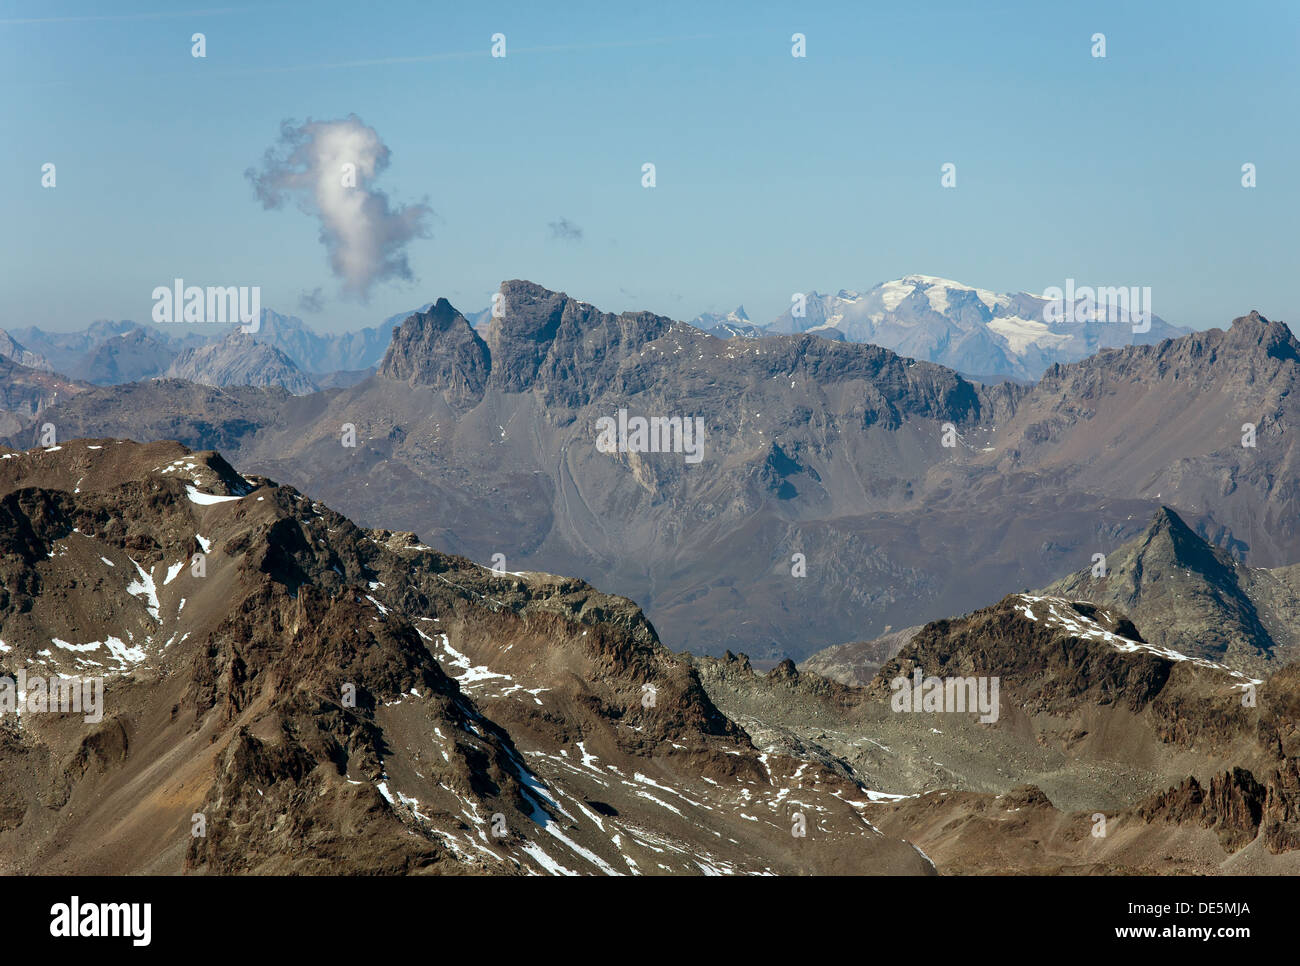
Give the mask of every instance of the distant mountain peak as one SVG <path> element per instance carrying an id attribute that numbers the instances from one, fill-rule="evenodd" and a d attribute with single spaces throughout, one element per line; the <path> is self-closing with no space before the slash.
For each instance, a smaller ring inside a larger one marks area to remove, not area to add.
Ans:
<path id="1" fill-rule="evenodd" d="M 1160 505 L 1142 536 L 1106 553 L 1106 572 L 1103 578 L 1088 569 L 1065 578 L 1042 591 L 1119 607 L 1129 613 L 1150 639 L 1164 647 L 1196 657 L 1227 661 L 1236 666 L 1258 670 L 1264 662 L 1282 656 L 1294 636 L 1267 616 L 1277 604 L 1285 611 L 1296 606 L 1290 590 L 1266 572 L 1242 566 L 1225 550 L 1200 537 L 1171 506 Z"/>
<path id="2" fill-rule="evenodd" d="M 1248 315 L 1234 319 L 1227 333 L 1227 338 L 1230 344 L 1262 347 L 1270 357 L 1278 359 L 1300 360 L 1300 343 L 1287 325 L 1279 321 L 1271 321 L 1253 309 Z"/>
<path id="3" fill-rule="evenodd" d="M 834 295 L 819 295 L 815 290 L 760 330 L 760 334 L 795 334 L 809 332 L 828 338 L 836 329 L 846 341 L 874 343 L 904 356 L 937 363 L 980 378 L 1038 379 L 1055 363 L 1071 363 L 1095 354 L 1099 349 L 1157 342 L 1186 332 L 1151 315 L 1148 328 L 1133 325 L 1120 307 L 1121 322 L 1090 313 L 1085 321 L 1053 317 L 1048 299 L 1025 292 L 999 293 L 939 276 L 914 273 L 879 283 L 865 291 L 843 288 Z"/>
<path id="4" fill-rule="evenodd" d="M 394 330 L 391 342 L 378 371 L 379 376 L 386 379 L 405 382 L 412 386 L 427 386 L 444 390 L 454 405 L 471 405 L 481 399 L 491 368 L 491 355 L 485 342 L 465 317 L 444 298 L 438 298 L 427 311 L 412 314 Z"/>
<path id="5" fill-rule="evenodd" d="M 1138 571 L 1151 569 L 1155 564 L 1155 558 L 1160 557 L 1159 565 L 1195 571 L 1216 582 L 1227 579 L 1235 568 L 1230 555 L 1201 538 L 1172 508 L 1162 505 L 1156 512 L 1143 538 L 1143 544 L 1135 558 Z"/>
<path id="6" fill-rule="evenodd" d="M 238 386 L 279 386 L 294 395 L 304 395 L 316 391 L 316 385 L 287 355 L 274 345 L 259 340 L 253 335 L 234 328 L 221 340 L 185 350 L 172 363 L 165 375 L 215 387 Z"/>
<path id="7" fill-rule="evenodd" d="M 1152 535 L 1166 532 L 1182 534 L 1189 534 L 1195 538 L 1194 533 L 1173 508 L 1162 504 L 1153 516 L 1147 532 Z"/>
<path id="8" fill-rule="evenodd" d="M 753 324 L 742 304 L 729 313 L 710 312 L 702 313 L 690 321 L 691 325 L 719 338 L 752 338 L 763 334 L 761 328 Z"/>

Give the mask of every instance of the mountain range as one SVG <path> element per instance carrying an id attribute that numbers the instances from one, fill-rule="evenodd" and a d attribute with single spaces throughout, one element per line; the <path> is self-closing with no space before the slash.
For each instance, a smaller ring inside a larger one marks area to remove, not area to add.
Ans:
<path id="1" fill-rule="evenodd" d="M 939 363 L 976 379 L 997 381 L 1003 379 L 1034 381 L 1052 364 L 1078 361 L 1104 348 L 1154 343 L 1189 332 L 1151 314 L 1149 304 L 1139 307 L 1141 290 L 1073 297 L 1072 286 L 1055 299 L 1027 293 L 999 294 L 935 276 L 912 275 L 881 283 L 865 291 L 841 290 L 833 296 L 812 292 L 795 296 L 789 309 L 765 327 L 752 326 L 741 308 L 727 317 L 703 315 L 692 323 L 722 338 L 809 333 L 836 340 L 876 344 L 912 358 Z"/>
<path id="2" fill-rule="evenodd" d="M 104 438 L 0 454 L 0 678 L 25 682 L 22 711 L 0 722 L 0 872 L 95 874 L 644 874 L 1297 873 L 1300 869 L 1300 712 L 1296 664 L 1253 677 L 1224 663 L 1193 657 L 1164 610 L 1151 612 L 1184 651 L 1151 642 L 1126 614 L 1104 604 L 1028 593 L 924 626 L 862 687 L 832 681 L 786 662 L 761 675 L 744 655 L 673 655 L 635 604 L 568 577 L 487 567 L 435 550 L 414 533 L 363 528 L 291 487 L 236 470 L 217 453 Z M 1000 681 L 989 716 L 956 709 L 909 713 L 897 705 L 898 684 L 926 675 Z M 96 713 L 53 713 L 28 699 L 34 682 L 102 680 Z M 1135 548 L 1146 558 L 1169 551 L 1214 570 L 1171 512 L 1159 511 Z M 1160 584 L 1162 576 L 1125 572 L 1122 586 Z"/>
<path id="3" fill-rule="evenodd" d="M 320 503 L 262 477 L 241 475 L 216 453 L 101 438 L 0 456 L 0 676 L 105 682 L 98 715 L 48 714 L 30 704 L 0 726 L 0 871 L 80 874 L 409 873 L 573 874 L 885 872 L 932 875 L 934 865 L 900 837 L 882 835 L 860 811 L 868 801 L 852 776 L 783 754 L 760 752 L 743 730 L 716 709 L 689 662 L 668 652 L 636 606 L 575 580 L 534 573 L 495 572 L 434 550 L 410 533 L 361 529 Z M 813 828 L 807 837 L 790 834 L 800 821 Z"/>
<path id="4" fill-rule="evenodd" d="M 899 356 L 883 347 L 797 335 L 720 340 L 691 325 L 640 312 L 615 315 L 526 281 L 501 286 L 506 312 L 477 328 L 443 300 L 401 322 L 377 371 L 353 385 L 292 398 L 276 388 L 209 392 L 175 379 L 87 389 L 54 404 L 41 415 L 65 437 L 108 435 L 218 449 L 250 471 L 278 478 L 337 506 L 364 525 L 417 530 L 442 547 L 485 563 L 503 555 L 511 568 L 570 573 L 638 601 L 671 645 L 704 655 L 743 650 L 764 666 L 978 607 L 1011 591 L 1046 586 L 1139 536 L 1160 506 L 1174 507 L 1190 529 L 1245 565 L 1275 568 L 1298 560 L 1291 423 L 1298 345 L 1287 327 L 1252 313 L 1221 329 L 1103 351 L 1077 363 L 1052 365 L 1035 385 L 974 383 L 944 366 Z M 678 453 L 602 452 L 596 445 L 598 419 L 636 416 L 703 420 L 704 450 L 698 465 Z M 14 445 L 31 445 L 36 424 L 29 416 Z"/>
<path id="5" fill-rule="evenodd" d="M 32 325 L 0 333 L 0 356 L 28 367 L 63 374 L 75 380 L 96 385 L 118 385 L 153 378 L 180 375 L 192 381 L 218 387 L 233 385 L 280 386 L 296 396 L 329 387 L 351 385 L 365 377 L 382 359 L 394 329 L 410 312 L 396 314 L 375 326 L 338 334 L 319 334 L 296 318 L 263 308 L 256 333 L 243 333 L 228 326 L 198 326 L 187 330 L 126 321 L 96 321 L 82 331 L 48 332 Z M 247 351 L 230 349 L 231 344 L 247 346 Z"/>
<path id="6" fill-rule="evenodd" d="M 651 313 L 612 314 L 527 281 L 502 283 L 503 313 L 473 322 L 442 299 L 394 324 L 384 357 L 352 384 L 292 392 L 282 383 L 306 372 L 276 346 L 238 334 L 178 352 L 167 376 L 102 387 L 3 359 L 11 448 L 0 450 L 0 675 L 103 677 L 102 719 L 28 713 L 0 722 L 0 851 L 6 872 L 189 873 L 1121 873 L 1300 872 L 1300 705 L 1295 704 L 1300 587 L 1291 423 L 1300 346 L 1286 326 L 1251 313 L 1217 329 L 1051 365 L 1037 382 L 985 384 L 878 346 L 803 334 L 723 338 Z M 898 684 L 926 679 L 999 682 L 989 709 L 900 710 Z M 635 417 L 664 419 L 658 445 L 636 444 Z M 698 461 L 671 430 L 700 421 Z M 282 371 L 275 384 L 246 384 L 269 365 Z M 623 430 L 599 446 L 601 419 Z"/>
<path id="7" fill-rule="evenodd" d="M 1077 361 L 1107 347 L 1154 343 L 1188 332 L 1151 315 L 1144 331 L 1136 331 L 1128 310 L 1074 299 L 1068 307 L 1069 321 L 1046 321 L 1055 302 L 1031 293 L 999 294 L 935 276 L 911 275 L 860 291 L 841 290 L 834 296 L 811 292 L 766 326 L 753 323 L 742 305 L 728 313 L 708 312 L 695 317 L 690 323 L 719 338 L 760 338 L 771 335 L 809 333 L 833 341 L 867 342 L 912 358 L 939 363 L 980 381 L 1035 381 L 1052 363 Z M 0 333 L 0 355 L 29 367 L 51 371 L 97 385 L 112 385 L 163 376 L 182 353 L 227 338 L 226 327 L 202 327 L 186 331 L 125 321 L 97 321 L 83 331 L 50 333 L 32 325 Z M 373 326 L 335 334 L 316 333 L 299 318 L 264 309 L 252 341 L 276 348 L 299 372 L 286 371 L 279 357 L 265 357 L 267 366 L 247 375 L 249 385 L 281 385 L 293 394 L 305 394 L 307 386 L 340 387 L 356 384 L 383 360 L 394 329 L 410 315 L 430 310 L 432 302 L 392 316 Z M 230 367 L 219 366 L 212 372 L 189 368 L 190 376 L 216 386 L 228 385 Z M 492 320 L 491 307 L 465 314 L 475 331 L 485 332 Z"/>

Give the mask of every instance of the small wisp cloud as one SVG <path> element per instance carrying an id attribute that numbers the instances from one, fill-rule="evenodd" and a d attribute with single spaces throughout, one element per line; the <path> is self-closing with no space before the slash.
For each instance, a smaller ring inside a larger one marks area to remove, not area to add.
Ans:
<path id="1" fill-rule="evenodd" d="M 320 239 L 326 247 L 332 272 L 341 280 L 344 294 L 367 299 L 374 284 L 393 279 L 414 281 L 406 249 L 412 239 L 429 237 L 433 210 L 426 204 L 395 205 L 373 182 L 390 164 L 390 152 L 376 131 L 354 114 L 338 120 L 283 122 L 278 142 L 268 149 L 260 167 L 245 171 L 265 209 L 279 209 L 292 198 L 301 210 L 320 221 Z"/>
<path id="2" fill-rule="evenodd" d="M 549 222 L 548 227 L 553 240 L 577 242 L 583 239 L 583 229 L 568 219 L 563 217 L 556 221 Z"/>

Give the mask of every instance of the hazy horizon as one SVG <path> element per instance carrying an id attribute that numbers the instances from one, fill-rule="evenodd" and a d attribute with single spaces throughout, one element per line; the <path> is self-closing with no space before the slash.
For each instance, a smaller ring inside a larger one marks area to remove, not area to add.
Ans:
<path id="1" fill-rule="evenodd" d="M 1298 319 L 1293 227 L 1300 195 L 1290 169 L 1300 143 L 1294 123 L 1300 76 L 1292 51 L 1300 9 L 1282 2 L 1180 7 L 1179 16 L 1115 3 L 1049 11 L 1027 2 L 973 10 L 955 3 L 873 11 L 838 3 L 813 11 L 759 3 L 742 17 L 677 2 L 629 12 L 588 6 L 559 15 L 517 4 L 439 11 L 407 2 L 367 12 L 339 3 L 164 12 L 13 2 L 0 13 L 0 77 L 12 114 L 0 165 L 4 188 L 5 328 L 81 329 L 95 319 L 149 320 L 150 291 L 178 276 L 195 285 L 260 285 L 263 304 L 325 333 L 359 329 L 442 296 L 466 314 L 485 307 L 501 279 L 526 278 L 612 311 L 645 310 L 682 320 L 743 305 L 760 325 L 782 313 L 793 292 L 853 290 L 918 272 L 998 292 L 1039 291 L 1073 277 L 1082 284 L 1151 286 L 1155 314 L 1188 328 L 1220 327 L 1253 309 L 1284 322 Z M 340 159 L 339 151 L 362 153 L 364 204 L 321 196 L 314 178 Z M 1242 165 L 1254 164 L 1257 187 L 1242 187 Z M 955 164 L 955 187 L 942 187 L 942 165 Z M 42 187 L 43 165 L 55 164 L 56 186 Z M 655 164 L 656 185 L 643 188 L 643 164 Z M 1095 57 L 1094 33 L 1105 34 L 1106 57 Z M 792 56 L 794 34 L 804 35 L 804 57 Z M 495 35 L 504 34 L 504 57 L 493 57 Z"/>

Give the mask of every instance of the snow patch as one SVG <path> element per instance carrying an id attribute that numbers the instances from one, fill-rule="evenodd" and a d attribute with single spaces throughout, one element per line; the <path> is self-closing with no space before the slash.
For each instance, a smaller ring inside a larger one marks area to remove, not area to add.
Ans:
<path id="1" fill-rule="evenodd" d="M 134 559 L 129 558 L 139 574 L 139 580 L 131 582 L 126 589 L 129 594 L 145 598 L 147 608 L 150 614 L 157 622 L 162 623 L 159 611 L 160 606 L 155 583 L 151 574 L 146 572 Z"/>
<path id="2" fill-rule="evenodd" d="M 239 496 L 229 496 L 209 494 L 198 491 L 194 486 L 187 484 L 186 487 L 187 494 L 191 502 L 200 505 L 211 505 L 243 499 Z"/>

